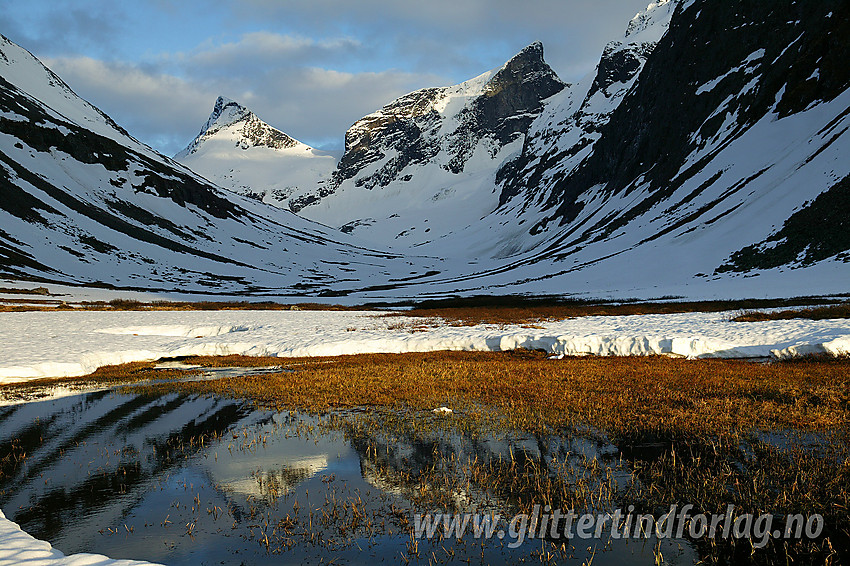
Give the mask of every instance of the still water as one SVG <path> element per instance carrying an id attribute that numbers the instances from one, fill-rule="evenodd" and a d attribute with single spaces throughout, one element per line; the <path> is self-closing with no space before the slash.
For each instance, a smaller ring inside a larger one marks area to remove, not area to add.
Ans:
<path id="1" fill-rule="evenodd" d="M 413 437 L 363 425 L 367 410 L 320 416 L 259 410 L 246 403 L 223 398 L 180 394 L 148 395 L 126 390 L 94 391 L 0 407 L 0 509 L 26 531 L 66 553 L 89 552 L 178 565 L 440 563 L 512 564 L 522 560 L 582 564 L 653 564 L 659 550 L 667 563 L 692 563 L 697 559 L 690 544 L 680 540 L 638 540 L 530 541 L 511 549 L 509 539 L 417 540 L 411 537 L 414 513 L 438 510 L 450 503 L 454 510 L 499 513 L 508 516 L 515 511 L 510 491 L 467 478 L 448 477 L 458 472 L 451 462 L 497 462 L 522 460 L 545 471 L 557 464 L 561 474 L 591 460 L 617 470 L 618 450 L 602 441 L 579 437 L 534 437 L 517 433 L 473 434 L 435 427 Z M 628 472 L 615 471 L 615 481 L 627 479 Z"/>

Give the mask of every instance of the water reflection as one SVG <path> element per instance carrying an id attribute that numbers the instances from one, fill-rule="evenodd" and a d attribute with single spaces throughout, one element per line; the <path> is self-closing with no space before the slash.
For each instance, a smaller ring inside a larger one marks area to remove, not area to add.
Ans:
<path id="1" fill-rule="evenodd" d="M 537 541 L 512 550 L 497 540 L 423 541 L 411 549 L 411 513 L 415 510 L 440 509 L 510 513 L 521 507 L 521 488 L 535 477 L 587 478 L 588 463 L 610 471 L 602 476 L 615 487 L 628 475 L 617 467 L 617 449 L 599 439 L 574 437 L 447 433 L 438 427 L 413 434 L 395 434 L 354 413 L 324 417 L 256 410 L 248 404 L 222 398 L 172 394 L 158 396 L 98 391 L 78 395 L 0 407 L 0 508 L 25 530 L 67 553 L 98 552 L 117 558 L 143 559 L 173 565 L 211 563 L 226 564 L 312 563 L 334 559 L 342 563 L 452 562 L 470 559 L 480 563 L 513 563 L 523 558 L 538 558 L 547 543 Z M 593 563 L 654 563 L 653 541 L 622 541 L 606 549 L 607 541 L 585 541 L 581 547 L 564 549 L 578 564 L 594 555 Z M 680 541 L 665 541 L 664 558 L 679 556 L 681 563 L 694 562 L 692 550 Z M 599 486 L 588 481 L 584 489 L 593 490 Z"/>

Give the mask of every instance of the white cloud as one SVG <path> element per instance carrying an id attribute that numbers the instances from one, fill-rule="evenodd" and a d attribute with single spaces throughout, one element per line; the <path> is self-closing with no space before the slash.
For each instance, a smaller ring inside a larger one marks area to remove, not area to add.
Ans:
<path id="1" fill-rule="evenodd" d="M 268 68 L 262 73 L 243 72 L 239 59 L 217 58 L 210 52 L 199 51 L 184 61 L 192 67 L 182 76 L 162 71 L 151 65 L 144 66 L 105 62 L 86 57 L 65 57 L 45 59 L 45 63 L 65 80 L 78 94 L 103 110 L 136 137 L 168 154 L 176 153 L 191 141 L 206 120 L 217 96 L 222 95 L 242 102 L 267 122 L 308 143 L 324 143 L 334 139 L 333 149 L 342 148 L 345 131 L 354 121 L 410 90 L 439 81 L 438 77 L 391 71 L 376 73 L 349 73 L 315 67 L 284 66 Z M 197 61 L 216 61 L 221 73 L 205 73 Z M 235 45 L 227 49 L 239 51 L 242 47 Z"/>
<path id="2" fill-rule="evenodd" d="M 206 119 L 218 94 L 244 102 L 267 122 L 308 143 L 332 141 L 340 148 L 346 128 L 365 114 L 416 88 L 456 83 L 498 66 L 535 39 L 544 41 L 547 62 L 566 80 L 573 80 L 593 68 L 605 43 L 623 33 L 629 18 L 649 0 L 433 0 L 415 3 L 392 0 L 291 0 L 158 0 L 148 3 L 118 4 L 101 0 L 81 0 L 73 9 L 51 0 L 11 0 L 16 8 L 0 15 L 0 24 L 21 34 L 20 41 L 37 54 L 82 96 L 103 110 L 135 136 L 166 153 L 175 153 L 191 140 Z"/>
<path id="3" fill-rule="evenodd" d="M 287 35 L 265 31 L 244 33 L 238 40 L 217 44 L 210 40 L 206 41 L 188 53 L 180 53 L 164 58 L 174 64 L 182 66 L 185 71 L 194 74 L 225 70 L 231 73 L 245 74 L 270 68 L 291 67 L 299 67 L 323 62 L 327 63 L 338 62 L 343 58 L 352 57 L 361 48 L 361 43 L 354 38 L 342 37 L 327 39 L 316 39 L 303 36 Z"/>

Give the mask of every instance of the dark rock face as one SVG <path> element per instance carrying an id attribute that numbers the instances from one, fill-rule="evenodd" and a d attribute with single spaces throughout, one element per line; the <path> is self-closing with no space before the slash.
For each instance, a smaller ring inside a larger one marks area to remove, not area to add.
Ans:
<path id="1" fill-rule="evenodd" d="M 792 215 L 777 232 L 762 242 L 744 248 L 732 254 L 729 263 L 719 267 L 717 273 L 732 271 L 740 272 L 755 269 L 769 269 L 794 263 L 806 266 L 825 259 L 836 257 L 850 263 L 850 214 L 850 177 L 846 177 L 819 196 L 807 206 Z"/>
<path id="2" fill-rule="evenodd" d="M 538 42 L 526 48 L 506 64 L 487 84 L 484 90 L 484 95 L 476 100 L 471 110 L 474 122 L 470 126 L 486 132 L 493 132 L 503 144 L 512 141 L 514 134 L 525 132 L 536 114 L 542 110 L 542 101 L 558 93 L 566 86 L 543 59 L 543 45 Z"/>
<path id="3" fill-rule="evenodd" d="M 585 227 L 595 240 L 603 239 L 662 202 L 704 170 L 709 161 L 771 112 L 779 119 L 802 111 L 819 102 L 829 102 L 850 87 L 850 41 L 850 11 L 845 0 L 806 2 L 801 0 L 713 2 L 697 0 L 677 5 L 667 32 L 655 47 L 625 51 L 608 48 L 600 61 L 588 98 L 639 71 L 635 84 L 606 120 L 582 124 L 580 113 L 561 124 L 561 133 L 580 127 L 571 146 L 553 142 L 541 151 L 542 141 L 529 139 L 521 157 L 501 170 L 497 179 L 502 183 L 501 205 L 521 194 L 526 200 L 545 199 L 541 206 L 550 210 L 547 218 L 530 229 L 532 235 L 551 225 L 569 226 L 585 208 L 584 193 L 600 185 L 608 196 L 627 195 L 639 187 L 648 188 L 649 195 L 593 227 Z M 767 246 L 743 250 L 724 269 L 770 264 Z M 594 146 L 587 156 L 568 170 L 553 174 L 566 161 L 590 145 Z M 730 194 L 741 191 L 766 171 L 760 171 L 728 188 Z M 716 177 L 697 187 L 687 199 L 692 200 L 713 184 Z M 785 228 L 781 238 L 800 227 L 796 221 Z M 689 155 L 702 154 L 700 161 L 686 166 Z M 831 223 L 827 230 L 838 230 L 841 223 Z M 837 198 L 838 188 L 831 189 L 831 200 Z M 823 234 L 824 238 L 836 242 L 844 240 Z M 547 132 L 555 140 L 563 134 Z M 830 252 L 842 251 L 830 244 Z"/>
<path id="4" fill-rule="evenodd" d="M 290 211 L 297 212 L 335 192 L 345 180 L 354 178 L 364 167 L 384 159 L 388 151 L 398 149 L 398 155 L 383 165 L 375 174 L 356 179 L 357 186 L 370 189 L 379 186 L 385 186 L 394 179 L 400 171 L 409 164 L 424 162 L 434 157 L 439 151 L 439 141 L 424 135 L 429 131 L 436 134 L 441 120 L 433 105 L 445 91 L 441 88 L 429 88 L 411 93 L 396 100 L 379 111 L 361 119 L 345 133 L 345 151 L 330 181 L 317 189 L 314 193 L 289 200 Z"/>
<path id="5" fill-rule="evenodd" d="M 785 0 L 776 2 L 744 2 L 714 3 L 697 1 L 684 11 L 677 10 L 667 33 L 649 57 L 634 90 L 613 113 L 591 155 L 576 173 L 557 184 L 549 203 L 557 208 L 555 215 L 563 224 L 574 218 L 576 197 L 587 187 L 603 183 L 611 194 L 626 191 L 643 175 L 651 184 L 654 196 L 620 218 L 617 226 L 641 213 L 671 193 L 701 168 L 695 167 L 683 174 L 678 173 L 688 155 L 699 147 L 699 140 L 707 140 L 717 135 L 725 116 L 714 114 L 727 98 L 733 97 L 727 111 L 738 115 L 736 129 L 726 138 L 731 141 L 771 110 L 784 86 L 777 108 L 781 115 L 800 111 L 816 99 L 829 100 L 850 86 L 850 66 L 837 64 L 848 56 L 848 44 L 838 39 L 850 35 L 846 3 L 840 1 L 810 2 Z M 818 66 L 836 71 L 818 85 L 820 78 L 807 85 Z M 726 76 L 728 69 L 738 67 L 761 48 L 765 53 L 749 68 L 746 64 Z M 700 87 L 724 75 L 723 79 L 709 92 L 698 92 Z M 758 78 L 750 90 L 746 86 Z"/>
<path id="6" fill-rule="evenodd" d="M 524 192 L 528 201 L 540 198 L 542 188 L 548 188 L 552 180 L 566 177 L 558 170 L 568 167 L 569 160 L 598 140 L 601 127 L 608 121 L 610 114 L 629 86 L 642 69 L 647 57 L 655 47 L 655 43 L 635 43 L 611 42 L 606 47 L 598 65 L 591 85 L 580 104 L 566 115 L 559 115 L 557 109 L 550 111 L 549 117 L 558 122 L 541 131 L 532 131 L 526 139 L 520 157 L 505 165 L 497 174 L 497 183 L 501 184 L 500 205 Z M 629 27 L 629 33 L 636 31 L 636 23 L 632 22 Z"/>
<path id="7" fill-rule="evenodd" d="M 607 93 L 607 89 L 612 85 L 618 83 L 625 83 L 633 78 L 636 73 L 642 68 L 643 60 L 652 51 L 649 47 L 637 51 L 617 49 L 620 45 L 615 43 L 607 45 L 597 68 L 597 72 L 592 85 L 588 93 L 587 98 L 591 97 L 596 93 L 600 91 Z"/>
<path id="8" fill-rule="evenodd" d="M 370 178 L 360 180 L 359 186 L 385 186 L 391 179 L 394 171 L 403 169 L 407 164 L 421 162 L 433 158 L 439 150 L 439 140 L 427 139 L 426 132 L 436 133 L 442 118 L 433 106 L 444 95 L 445 89 L 431 88 L 414 92 L 398 99 L 375 113 L 360 120 L 346 132 L 346 149 L 333 179 L 340 181 L 354 177 L 364 166 L 385 158 L 387 150 L 396 149 L 401 155 Z"/>
<path id="9" fill-rule="evenodd" d="M 542 44 L 536 43 L 523 50 L 498 71 L 456 116 L 448 116 L 439 111 L 439 103 L 454 94 L 451 87 L 423 89 L 404 96 L 354 124 L 346 134 L 346 150 L 330 182 L 313 194 L 290 202 L 291 209 L 296 212 L 336 191 L 343 182 L 353 180 L 355 186 L 370 189 L 387 186 L 391 182 L 400 178 L 400 172 L 410 165 L 427 163 L 443 151 L 448 155 L 446 169 L 454 173 L 461 173 L 480 140 L 489 136 L 500 146 L 514 141 L 516 136 L 525 134 L 534 117 L 542 110 L 544 100 L 562 90 L 566 86 L 544 61 Z M 446 135 L 439 136 L 441 129 L 449 119 L 457 119 L 459 126 Z M 359 176 L 365 167 L 378 162 L 382 163 L 375 172 L 365 176 Z"/>
<path id="10" fill-rule="evenodd" d="M 461 126 L 449 140 L 454 157 L 449 164 L 449 169 L 455 173 L 460 173 L 475 147 L 475 143 L 485 135 L 492 135 L 502 145 L 506 145 L 527 132 L 530 125 L 543 108 L 543 101 L 563 90 L 566 86 L 543 60 L 543 45 L 539 41 L 526 48 L 506 64 L 485 86 L 483 95 L 476 99 L 471 106 L 465 109 L 460 116 Z"/>

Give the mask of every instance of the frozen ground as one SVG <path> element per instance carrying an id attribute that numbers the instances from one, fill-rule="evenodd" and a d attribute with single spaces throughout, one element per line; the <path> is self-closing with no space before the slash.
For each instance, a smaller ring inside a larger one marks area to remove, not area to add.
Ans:
<path id="1" fill-rule="evenodd" d="M 799 320 L 746 323 L 730 322 L 731 312 L 658 315 L 588 317 L 541 323 L 535 327 L 482 325 L 466 327 L 437 326 L 423 327 L 423 319 L 404 317 L 382 317 L 374 312 L 270 311 L 233 311 L 199 312 L 156 311 L 152 312 L 28 312 L 0 314 L 0 339 L 4 354 L 0 361 L 0 384 L 44 377 L 82 376 L 104 365 L 189 355 L 322 356 L 364 353 L 451 350 L 497 351 L 518 348 L 544 349 L 554 355 L 636 355 L 665 354 L 692 357 L 785 357 L 810 353 L 850 354 L 850 322 L 846 320 Z"/>

